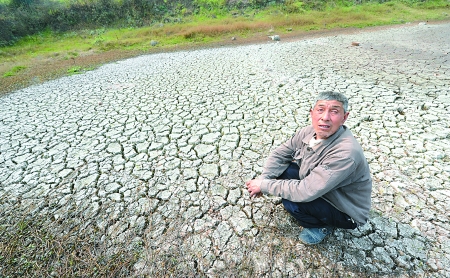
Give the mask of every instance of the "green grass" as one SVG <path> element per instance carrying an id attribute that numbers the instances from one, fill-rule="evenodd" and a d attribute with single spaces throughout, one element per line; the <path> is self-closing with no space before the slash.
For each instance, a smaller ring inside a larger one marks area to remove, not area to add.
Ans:
<path id="1" fill-rule="evenodd" d="M 78 74 L 85 73 L 83 72 L 89 71 L 94 69 L 94 67 L 89 67 L 87 68 L 79 66 L 74 66 L 70 68 L 67 71 L 67 72 L 69 75 Z"/>
<path id="2" fill-rule="evenodd" d="M 68 74 L 75 74 L 82 73 L 82 67 L 78 66 L 74 66 L 76 67 L 72 67 L 69 69 L 67 71 Z"/>
<path id="3" fill-rule="evenodd" d="M 27 68 L 24 66 L 14 66 L 12 69 L 3 74 L 3 77 L 7 77 L 14 76 L 20 72 L 21 71 Z"/>

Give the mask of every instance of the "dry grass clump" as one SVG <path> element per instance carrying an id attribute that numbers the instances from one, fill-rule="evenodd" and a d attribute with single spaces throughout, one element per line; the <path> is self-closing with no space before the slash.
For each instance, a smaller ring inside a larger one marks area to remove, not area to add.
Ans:
<path id="1" fill-rule="evenodd" d="M 303 16 L 292 16 L 288 17 L 274 17 L 267 21 L 262 20 L 228 21 L 220 23 L 205 24 L 192 26 L 182 29 L 178 34 L 182 36 L 185 39 L 191 39 L 197 37 L 219 37 L 228 34 L 244 34 L 248 32 L 259 33 L 257 32 L 262 32 L 266 33 L 274 30 L 278 28 L 282 28 L 291 26 L 306 26 L 302 28 L 308 29 L 313 27 L 307 27 L 310 26 L 315 26 L 318 24 L 317 19 L 310 16 L 307 17 Z"/>
<path id="2" fill-rule="evenodd" d="M 190 39 L 198 36 L 205 37 L 212 37 L 226 34 L 235 33 L 240 33 L 249 31 L 266 30 L 270 28 L 270 24 L 262 22 L 241 22 L 237 21 L 223 24 L 216 24 L 208 25 L 208 24 L 189 27 L 181 31 L 181 35 L 186 39 Z"/>
<path id="3" fill-rule="evenodd" d="M 134 264 L 137 260 L 138 254 L 123 247 L 111 252 L 107 246 L 107 242 L 101 233 L 86 233 L 82 235 L 77 235 L 73 232 L 61 233 L 56 232 L 54 227 L 50 227 L 41 219 L 29 217 L 6 218 L 2 216 L 0 226 L 0 277 L 81 277 L 127 276 L 132 273 Z M 56 222 L 50 225 L 57 226 Z"/>

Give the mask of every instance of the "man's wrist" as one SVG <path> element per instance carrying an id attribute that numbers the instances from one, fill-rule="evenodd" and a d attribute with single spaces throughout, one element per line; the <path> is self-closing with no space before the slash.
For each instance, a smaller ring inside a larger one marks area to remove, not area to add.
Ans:
<path id="1" fill-rule="evenodd" d="M 261 192 L 265 194 L 268 194 L 268 182 L 271 180 L 267 179 L 261 179 L 259 184 Z"/>

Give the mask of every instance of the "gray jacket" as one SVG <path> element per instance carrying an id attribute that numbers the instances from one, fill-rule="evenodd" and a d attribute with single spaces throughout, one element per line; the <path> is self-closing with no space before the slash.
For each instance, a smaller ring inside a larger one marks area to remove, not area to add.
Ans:
<path id="1" fill-rule="evenodd" d="M 315 133 L 312 126 L 308 126 L 299 131 L 289 140 L 280 146 L 271 153 L 266 162 L 262 173 L 258 179 L 262 179 L 261 186 L 261 192 L 287 199 L 294 202 L 308 202 L 320 197 L 351 217 L 359 225 L 366 223 L 371 205 L 371 199 L 372 181 L 368 164 L 360 145 L 346 126 L 342 126 L 337 132 L 314 147 L 309 147 L 309 142 Z M 300 166 L 299 172 L 300 180 L 277 180 L 276 178 L 284 172 L 293 160 Z"/>

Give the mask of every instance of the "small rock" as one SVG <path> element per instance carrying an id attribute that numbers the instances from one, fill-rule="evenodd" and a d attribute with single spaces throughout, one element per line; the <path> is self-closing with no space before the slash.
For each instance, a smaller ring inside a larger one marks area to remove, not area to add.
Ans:
<path id="1" fill-rule="evenodd" d="M 360 43 L 358 42 L 352 42 L 351 45 L 354 46 L 360 46 Z"/>
<path id="2" fill-rule="evenodd" d="M 365 116 L 363 117 L 363 121 L 373 121 L 374 120 L 372 116 L 368 115 L 369 116 Z"/>
<path id="3" fill-rule="evenodd" d="M 236 40 L 236 37 L 232 37 L 231 40 L 234 41 Z"/>
<path id="4" fill-rule="evenodd" d="M 280 41 L 280 39 L 279 35 L 274 35 L 272 36 L 267 36 L 270 38 L 274 41 Z"/>
<path id="5" fill-rule="evenodd" d="M 422 105 L 421 103 L 420 109 L 425 111 L 429 109 L 430 107 L 431 106 L 427 103 L 423 103 Z"/>
<path id="6" fill-rule="evenodd" d="M 151 46 L 156 46 L 158 43 L 158 41 L 153 40 L 150 42 Z"/>

